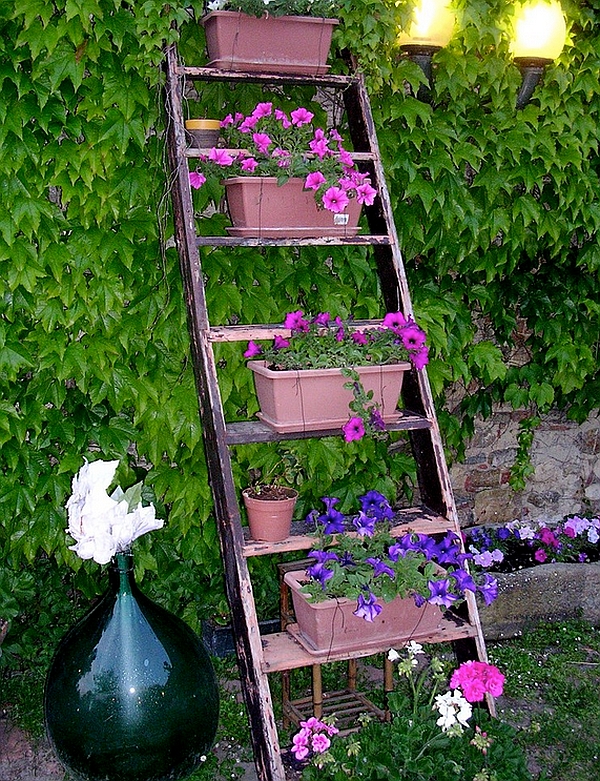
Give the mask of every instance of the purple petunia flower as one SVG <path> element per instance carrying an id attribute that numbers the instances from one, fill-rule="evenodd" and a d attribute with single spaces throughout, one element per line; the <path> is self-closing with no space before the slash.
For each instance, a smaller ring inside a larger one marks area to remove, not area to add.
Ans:
<path id="1" fill-rule="evenodd" d="M 450 581 L 446 578 L 438 581 L 428 581 L 428 587 L 430 592 L 430 596 L 426 601 L 432 604 L 448 608 L 458 598 L 456 594 L 452 593 Z"/>
<path id="2" fill-rule="evenodd" d="M 391 568 L 383 561 L 379 558 L 375 557 L 370 557 L 365 559 L 366 563 L 370 563 L 374 570 L 374 576 L 378 577 L 382 575 L 388 575 L 393 580 L 395 576 L 394 570 Z"/>
<path id="3" fill-rule="evenodd" d="M 390 519 L 393 517 L 393 512 L 387 498 L 382 494 L 374 489 L 359 497 L 360 506 L 363 511 L 379 520 Z"/>
<path id="4" fill-rule="evenodd" d="M 477 589 L 477 586 L 470 573 L 463 569 L 459 569 L 450 573 L 450 577 L 454 579 L 457 587 L 460 592 L 464 592 L 469 590 L 475 593 Z"/>
<path id="5" fill-rule="evenodd" d="M 376 517 L 368 516 L 364 511 L 360 510 L 359 515 L 353 519 L 353 524 L 359 536 L 373 536 L 375 529 Z"/>
<path id="6" fill-rule="evenodd" d="M 478 586 L 478 590 L 481 594 L 484 600 L 485 605 L 490 605 L 495 600 L 498 595 L 498 584 L 496 579 L 488 573 L 484 573 L 484 578 L 483 583 Z"/>
<path id="7" fill-rule="evenodd" d="M 368 591 L 367 596 L 360 594 L 357 600 L 357 608 L 353 614 L 366 620 L 366 621 L 373 622 L 376 617 L 381 613 L 382 607 L 377 602 L 376 596 L 372 592 Z"/>
<path id="8" fill-rule="evenodd" d="M 334 505 L 338 503 L 339 499 L 332 497 L 323 497 L 322 500 L 326 506 L 326 512 L 315 519 L 324 526 L 324 534 L 330 534 L 339 533 L 344 531 L 344 514 L 334 508 Z"/>
<path id="9" fill-rule="evenodd" d="M 334 575 L 334 571 L 324 565 L 329 561 L 338 561 L 338 557 L 335 553 L 318 550 L 314 550 L 308 554 L 310 558 L 316 558 L 316 563 L 307 567 L 306 572 L 309 576 L 320 583 L 323 590 L 325 590 L 327 581 Z"/>

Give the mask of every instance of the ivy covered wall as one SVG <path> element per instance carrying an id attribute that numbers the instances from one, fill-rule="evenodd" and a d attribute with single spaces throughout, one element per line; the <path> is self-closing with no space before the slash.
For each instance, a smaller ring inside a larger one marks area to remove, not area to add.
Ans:
<path id="1" fill-rule="evenodd" d="M 171 247 L 168 184 L 162 137 L 165 121 L 160 85 L 163 44 L 182 33 L 181 50 L 191 64 L 204 62 L 199 2 L 185 6 L 112 0 L 25 0 L 17 4 L 0 1 L 0 188 L 0 606 L 14 619 L 41 583 L 36 567 L 42 559 L 53 588 L 75 587 L 88 596 L 98 591 L 96 566 L 82 566 L 66 548 L 64 503 L 83 457 L 121 458 L 119 481 L 124 487 L 143 477 L 167 522 L 164 530 L 136 543 L 138 570 L 161 598 L 197 626 L 198 616 L 224 612 L 220 562 L 188 350 L 188 341 L 176 254 Z M 416 311 L 433 347 L 430 373 L 449 450 L 460 455 L 477 415 L 488 416 L 499 402 L 535 416 L 557 406 L 579 422 L 600 405 L 598 354 L 600 319 L 598 144 L 600 136 L 600 8 L 596 2 L 564 2 L 570 30 L 569 44 L 523 112 L 514 108 L 520 77 L 509 57 L 507 29 L 512 5 L 504 0 L 459 2 L 459 26 L 451 45 L 435 56 L 434 108 L 411 97 L 422 77 L 416 65 L 400 57 L 393 40 L 401 8 L 377 0 L 340 0 L 341 23 L 334 44 L 357 55 L 366 73 Z M 382 315 L 372 262 L 364 250 L 351 249 L 341 259 L 324 249 L 229 252 L 217 247 L 203 254 L 212 322 L 279 322 L 291 307 L 362 317 Z M 345 445 L 340 439 L 275 448 L 239 447 L 234 469 L 241 486 L 250 468 L 269 470 L 283 456 L 300 464 L 300 513 L 331 492 L 347 503 L 369 488 L 410 495 L 414 474 L 406 452 L 389 459 L 385 442 Z M 254 414 L 256 404 L 240 350 L 221 351 L 222 394 L 229 419 Z M 187 110 L 220 116 L 233 99 L 230 89 L 214 84 L 200 98 L 190 93 Z M 248 110 L 263 95 L 256 86 L 234 95 L 241 110 Z M 198 211 L 221 195 L 209 190 L 194 194 Z M 445 390 L 462 391 L 452 415 L 443 405 Z M 204 230 L 221 231 L 225 220 L 219 214 L 204 219 Z M 264 578 L 257 598 L 268 604 L 269 578 Z M 302 102 L 311 96 L 299 91 L 291 98 Z M 334 59 L 333 70 L 343 70 L 342 57 Z"/>

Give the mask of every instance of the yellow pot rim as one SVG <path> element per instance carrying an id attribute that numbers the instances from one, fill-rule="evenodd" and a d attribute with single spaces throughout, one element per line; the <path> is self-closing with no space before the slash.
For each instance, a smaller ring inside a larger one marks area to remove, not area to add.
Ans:
<path id="1" fill-rule="evenodd" d="M 190 119 L 185 121 L 185 125 L 186 129 L 191 130 L 220 130 L 220 120 L 204 119 Z"/>

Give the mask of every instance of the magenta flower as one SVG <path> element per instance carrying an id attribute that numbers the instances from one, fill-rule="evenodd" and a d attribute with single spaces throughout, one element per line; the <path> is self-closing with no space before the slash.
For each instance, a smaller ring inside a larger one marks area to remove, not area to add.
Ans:
<path id="1" fill-rule="evenodd" d="M 365 428 L 363 420 L 358 417 L 352 417 L 342 428 L 344 435 L 345 442 L 358 441 L 365 435 Z"/>
<path id="2" fill-rule="evenodd" d="M 286 113 L 280 109 L 275 109 L 274 115 L 277 120 L 281 123 L 283 129 L 289 129 L 292 125 Z"/>
<path id="3" fill-rule="evenodd" d="M 310 325 L 309 321 L 304 318 L 304 314 L 302 310 L 296 310 L 298 311 L 288 313 L 285 318 L 284 323 L 284 327 L 293 330 L 291 331 L 308 332 Z"/>
<path id="4" fill-rule="evenodd" d="M 331 139 L 339 143 L 343 143 L 343 139 L 342 137 L 336 129 L 331 129 L 330 131 L 330 135 Z"/>
<path id="5" fill-rule="evenodd" d="M 376 196 L 377 192 L 369 183 L 365 183 L 360 185 L 356 188 L 357 196 L 357 201 L 361 204 L 369 206 L 373 204 Z"/>
<path id="6" fill-rule="evenodd" d="M 253 131 L 256 126 L 258 122 L 258 117 L 249 116 L 245 117 L 237 129 L 242 133 L 249 133 Z"/>
<path id="7" fill-rule="evenodd" d="M 234 124 L 234 119 L 231 113 L 230 113 L 221 121 L 220 126 L 222 128 L 226 128 Z"/>
<path id="8" fill-rule="evenodd" d="M 268 134 L 264 133 L 254 133 L 252 137 L 255 144 L 260 154 L 266 154 L 270 145 L 273 143 L 271 139 Z"/>
<path id="9" fill-rule="evenodd" d="M 241 163 L 241 168 L 244 172 L 253 173 L 259 165 L 258 161 L 254 157 L 250 157 L 244 159 Z"/>
<path id="10" fill-rule="evenodd" d="M 304 760 L 309 754 L 309 738 L 311 733 L 309 729 L 303 728 L 293 737 L 291 750 L 297 760 L 300 761 Z"/>
<path id="11" fill-rule="evenodd" d="M 363 346 L 368 344 L 368 339 L 364 332 L 356 331 L 351 334 L 352 341 L 356 342 L 355 343 Z"/>
<path id="12" fill-rule="evenodd" d="M 307 177 L 304 184 L 304 188 L 307 189 L 318 190 L 320 186 L 326 182 L 325 176 L 319 171 L 310 173 Z"/>
<path id="13" fill-rule="evenodd" d="M 410 357 L 413 364 L 417 370 L 423 369 L 428 362 L 428 347 L 425 345 L 418 350 L 411 353 Z"/>
<path id="14" fill-rule="evenodd" d="M 324 326 L 328 326 L 331 318 L 329 312 L 319 313 L 314 319 L 313 322 L 316 324 Z"/>
<path id="15" fill-rule="evenodd" d="M 331 744 L 330 739 L 325 735 L 321 733 L 316 733 L 318 734 L 313 735 L 311 744 L 312 750 L 316 753 L 323 753 L 328 750 Z"/>
<path id="16" fill-rule="evenodd" d="M 382 326 L 394 330 L 398 330 L 402 328 L 408 324 L 408 321 L 405 317 L 402 312 L 390 312 L 385 315 L 382 322 Z"/>
<path id="17" fill-rule="evenodd" d="M 259 119 L 264 118 L 262 117 L 270 116 L 272 112 L 273 106 L 272 102 L 264 102 L 262 103 L 258 103 L 252 113 L 252 117 Z"/>
<path id="18" fill-rule="evenodd" d="M 206 177 L 202 173 L 198 172 L 189 172 L 189 178 L 190 186 L 195 189 L 199 189 L 206 181 Z"/>
<path id="19" fill-rule="evenodd" d="M 400 337 L 405 348 L 409 350 L 419 350 L 424 346 L 426 339 L 426 334 L 417 324 L 410 320 L 407 325 L 400 330 Z"/>
<path id="20" fill-rule="evenodd" d="M 277 334 L 274 338 L 273 346 L 275 350 L 280 350 L 286 348 L 290 346 L 290 341 L 287 339 Z"/>
<path id="21" fill-rule="evenodd" d="M 312 152 L 321 160 L 328 155 L 331 151 L 329 148 L 328 143 L 326 139 L 314 139 L 309 142 L 309 147 Z"/>
<path id="22" fill-rule="evenodd" d="M 226 167 L 233 165 L 234 161 L 234 157 L 231 156 L 227 150 L 215 147 L 213 147 L 209 152 L 208 159 L 218 165 Z"/>
<path id="23" fill-rule="evenodd" d="M 354 163 L 351 154 L 340 146 L 338 152 L 339 158 L 343 165 L 352 170 Z"/>
<path id="24" fill-rule="evenodd" d="M 487 692 L 496 698 L 502 694 L 505 677 L 496 666 L 487 663 L 478 661 L 467 661 L 460 665 L 454 672 L 450 680 L 450 688 L 461 688 L 466 699 L 470 702 L 481 701 Z"/>
<path id="25" fill-rule="evenodd" d="M 540 563 L 544 563 L 546 561 L 548 557 L 546 552 L 542 549 L 537 549 L 534 554 L 534 557 L 536 561 Z"/>
<path id="26" fill-rule="evenodd" d="M 247 350 L 243 354 L 245 358 L 253 358 L 261 354 L 262 350 L 261 346 L 251 339 L 248 343 Z"/>
<path id="27" fill-rule="evenodd" d="M 292 111 L 290 115 L 292 124 L 293 125 L 300 127 L 311 122 L 314 117 L 313 113 L 302 107 L 300 107 Z"/>
<path id="28" fill-rule="evenodd" d="M 346 193 L 340 187 L 332 186 L 324 194 L 322 200 L 323 204 L 327 210 L 336 213 L 340 213 L 344 211 L 348 205 L 349 199 Z"/>

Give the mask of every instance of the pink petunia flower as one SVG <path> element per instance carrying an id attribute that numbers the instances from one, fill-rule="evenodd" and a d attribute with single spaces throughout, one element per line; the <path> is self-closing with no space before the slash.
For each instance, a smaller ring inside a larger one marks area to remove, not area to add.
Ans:
<path id="1" fill-rule="evenodd" d="M 264 102 L 262 103 L 258 103 L 252 113 L 252 117 L 259 119 L 266 117 L 271 115 L 273 108 L 272 102 Z"/>
<path id="2" fill-rule="evenodd" d="M 254 157 L 249 157 L 244 159 L 241 163 L 241 168 L 244 172 L 253 173 L 259 165 L 258 161 Z"/>
<path id="3" fill-rule="evenodd" d="M 314 114 L 303 107 L 299 107 L 290 113 L 292 124 L 298 127 L 300 127 L 311 122 L 314 117 Z"/>
<path id="4" fill-rule="evenodd" d="M 320 186 L 326 182 L 326 178 L 320 171 L 310 173 L 307 177 L 304 184 L 304 188 L 307 189 L 318 190 Z"/>
<path id="5" fill-rule="evenodd" d="M 199 189 L 206 181 L 206 177 L 202 173 L 196 172 L 189 172 L 189 178 L 190 186 L 195 189 Z"/>
<path id="6" fill-rule="evenodd" d="M 377 192 L 369 183 L 365 182 L 356 188 L 357 195 L 356 196 L 358 203 L 363 204 L 369 206 L 373 204 L 376 196 Z"/>
<path id="7" fill-rule="evenodd" d="M 342 428 L 344 435 L 345 442 L 358 441 L 365 435 L 365 429 L 363 420 L 358 417 L 352 417 Z"/>
<path id="8" fill-rule="evenodd" d="M 331 153 L 331 151 L 329 147 L 326 139 L 314 139 L 309 142 L 309 147 L 312 152 L 321 160 Z"/>
<path id="9" fill-rule="evenodd" d="M 248 343 L 247 350 L 243 353 L 244 357 L 248 358 L 252 358 L 257 356 L 261 354 L 262 350 L 261 346 L 251 339 Z"/>
<path id="10" fill-rule="evenodd" d="M 276 109 L 274 115 L 277 120 L 282 124 L 282 128 L 286 129 L 291 128 L 292 124 L 286 113 L 280 109 Z"/>
<path id="11" fill-rule="evenodd" d="M 324 207 L 328 210 L 335 213 L 343 212 L 349 204 L 349 198 L 343 189 L 332 185 L 324 194 L 322 200 Z"/>
<path id="12" fill-rule="evenodd" d="M 264 133 L 254 133 L 252 137 L 254 143 L 261 154 L 266 154 L 270 145 L 273 143 L 271 139 L 268 134 Z"/>
<path id="13" fill-rule="evenodd" d="M 304 313 L 301 309 L 296 311 L 287 313 L 284 322 L 284 327 L 292 330 L 293 331 L 300 331 L 307 332 L 310 326 L 309 321 L 304 318 Z"/>
<path id="14" fill-rule="evenodd" d="M 228 151 L 224 149 L 213 147 L 209 152 L 208 159 L 218 165 L 226 167 L 233 165 L 234 161 L 234 157 L 230 155 Z"/>
<path id="15" fill-rule="evenodd" d="M 402 312 L 388 312 L 384 317 L 382 323 L 383 327 L 388 328 L 395 329 L 399 329 L 405 326 L 408 322 Z"/>

